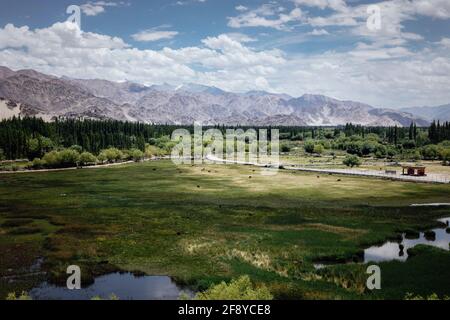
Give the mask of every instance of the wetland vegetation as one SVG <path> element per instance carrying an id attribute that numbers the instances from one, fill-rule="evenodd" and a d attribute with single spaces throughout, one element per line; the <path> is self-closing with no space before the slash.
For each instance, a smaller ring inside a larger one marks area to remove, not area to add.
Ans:
<path id="1" fill-rule="evenodd" d="M 417 184 L 360 178 L 281 171 L 275 176 L 262 176 L 254 167 L 229 165 L 175 166 L 171 161 L 158 161 L 89 170 L 2 175 L 0 187 L 0 250 L 2 254 L 0 265 L 0 296 L 4 298 L 11 292 L 27 292 L 47 281 L 53 284 L 65 284 L 67 265 L 81 265 L 83 285 L 91 284 L 95 277 L 120 271 L 128 271 L 140 274 L 169 276 L 179 285 L 194 291 L 203 291 L 217 284 L 247 275 L 257 285 L 264 285 L 275 299 L 379 299 L 403 299 L 408 293 L 424 296 L 435 294 L 441 297 L 450 294 L 450 254 L 447 250 L 425 246 L 415 247 L 406 262 L 390 261 L 382 263 L 382 290 L 370 292 L 365 289 L 366 265 L 347 262 L 358 261 L 364 248 L 400 237 L 402 233 L 432 230 L 442 225 L 437 219 L 450 216 L 449 207 L 410 207 L 414 203 L 448 202 L 450 185 Z M 313 268 L 316 262 L 325 260 L 334 264 L 319 270 Z M 41 259 L 38 269 L 34 264 Z"/>

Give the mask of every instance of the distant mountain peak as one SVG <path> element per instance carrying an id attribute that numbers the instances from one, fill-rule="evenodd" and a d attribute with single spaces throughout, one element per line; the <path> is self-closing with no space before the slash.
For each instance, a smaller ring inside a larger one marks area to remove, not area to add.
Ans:
<path id="1" fill-rule="evenodd" d="M 175 86 L 165 83 L 158 85 L 147 86 L 127 81 L 122 82 L 94 79 L 73 79 L 66 77 L 57 78 L 31 70 L 21 70 L 16 72 L 4 67 L 0 67 L 0 96 L 21 104 L 21 115 L 36 115 L 51 119 L 55 117 L 73 117 L 135 121 L 150 123 L 191 124 L 197 121 L 207 125 L 219 124 L 230 125 L 304 125 L 322 126 L 327 125 L 343 125 L 348 122 L 372 126 L 409 126 L 412 121 L 424 126 L 430 122 L 407 113 L 386 109 L 378 109 L 362 103 L 351 101 L 342 101 L 319 94 L 306 94 L 298 98 L 293 98 L 288 95 L 255 90 L 244 93 L 227 92 L 216 87 L 192 83 Z M 26 87 L 24 81 L 23 77 L 27 77 Z"/>

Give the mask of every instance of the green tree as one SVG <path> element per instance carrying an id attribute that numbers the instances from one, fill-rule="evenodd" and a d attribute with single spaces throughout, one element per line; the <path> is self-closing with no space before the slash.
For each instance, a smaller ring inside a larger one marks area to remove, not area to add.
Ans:
<path id="1" fill-rule="evenodd" d="M 58 153 L 57 151 L 52 151 L 48 153 L 44 155 L 45 156 L 41 159 L 45 162 L 46 167 L 51 168 L 57 168 L 60 164 L 59 160 Z"/>
<path id="2" fill-rule="evenodd" d="M 60 162 L 60 166 L 63 167 L 72 167 L 77 166 L 80 158 L 80 154 L 76 150 L 72 149 L 66 149 L 64 150 L 63 150 L 58 153 L 58 157 Z"/>
<path id="3" fill-rule="evenodd" d="M 102 153 L 100 153 L 97 158 L 97 159 L 102 165 L 106 160 L 107 162 L 107 160 L 106 156 Z"/>
<path id="4" fill-rule="evenodd" d="M 317 144 L 315 145 L 314 146 L 313 153 L 318 154 L 323 154 L 323 153 L 325 150 L 324 146 L 321 144 Z"/>
<path id="5" fill-rule="evenodd" d="M 145 150 L 145 157 L 149 158 L 154 157 L 162 156 L 164 153 L 164 151 L 154 145 L 148 144 L 147 143 Z"/>
<path id="6" fill-rule="evenodd" d="M 144 154 L 141 150 L 137 149 L 131 149 L 129 153 L 130 153 L 130 155 L 133 160 L 133 161 L 138 162 L 144 159 Z"/>
<path id="7" fill-rule="evenodd" d="M 91 165 L 96 163 L 97 162 L 97 158 L 91 153 L 87 152 L 83 152 L 80 156 L 79 160 L 79 164 L 82 166 Z"/>
<path id="8" fill-rule="evenodd" d="M 440 149 L 440 157 L 444 166 L 450 166 L 450 148 Z"/>
<path id="9" fill-rule="evenodd" d="M 353 155 L 349 155 L 343 160 L 343 164 L 349 167 L 353 167 L 352 168 L 356 166 L 360 166 L 362 163 L 361 159 L 357 156 Z"/>
<path id="10" fill-rule="evenodd" d="M 107 161 L 111 163 L 116 162 L 122 160 L 123 156 L 123 152 L 116 148 L 108 148 L 110 149 L 106 149 L 101 152 L 101 158 L 105 158 Z"/>
<path id="11" fill-rule="evenodd" d="M 83 151 L 83 147 L 79 145 L 72 145 L 69 149 L 76 151 L 81 154 Z"/>
<path id="12" fill-rule="evenodd" d="M 439 158 L 439 147 L 436 145 L 427 145 L 421 149 L 421 153 L 424 159 L 429 160 L 434 160 Z"/>
<path id="13" fill-rule="evenodd" d="M 310 154 L 314 153 L 314 149 L 315 145 L 313 141 L 306 141 L 304 145 L 304 148 L 305 152 L 310 153 Z"/>
<path id="14" fill-rule="evenodd" d="M 70 149 L 65 149 L 61 151 L 53 151 L 46 154 L 44 156 L 42 159 L 45 163 L 46 167 L 51 168 L 61 168 L 74 167 L 78 165 L 79 160 L 80 156 L 78 152 L 74 150 Z"/>
<path id="15" fill-rule="evenodd" d="M 291 148 L 286 144 L 282 144 L 281 147 L 281 152 L 286 153 L 290 152 Z"/>
<path id="16" fill-rule="evenodd" d="M 38 169 L 42 169 L 46 166 L 46 162 L 45 161 L 38 158 L 36 158 L 32 161 L 31 166 L 32 168 L 38 170 Z"/>

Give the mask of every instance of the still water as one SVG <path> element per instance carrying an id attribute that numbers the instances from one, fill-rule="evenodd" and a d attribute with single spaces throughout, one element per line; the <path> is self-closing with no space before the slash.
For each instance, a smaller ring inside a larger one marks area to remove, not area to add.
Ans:
<path id="1" fill-rule="evenodd" d="M 372 246 L 364 251 L 364 263 L 373 262 L 379 262 L 397 260 L 402 261 L 406 261 L 408 257 L 407 250 L 421 244 L 428 245 L 444 249 L 448 251 L 449 250 L 450 234 L 446 232 L 446 228 L 440 228 L 431 230 L 435 233 L 435 238 L 426 238 L 424 233 L 420 233 L 419 239 L 406 239 L 405 235 L 402 236 L 402 242 L 393 242 L 389 241 L 380 246 Z M 450 218 L 445 218 L 438 221 L 448 224 L 446 225 L 448 226 L 450 222 Z"/>
<path id="2" fill-rule="evenodd" d="M 136 276 L 130 273 L 111 273 L 113 274 L 104 275 L 96 278 L 93 284 L 79 290 L 69 290 L 65 287 L 60 287 L 44 282 L 39 286 L 30 291 L 30 296 L 35 300 L 89 300 L 95 297 L 99 297 L 103 299 L 109 299 L 111 295 L 115 295 L 121 300 L 177 300 L 182 292 L 190 296 L 194 295 L 191 291 L 183 289 L 173 282 L 172 278 L 165 276 Z"/>

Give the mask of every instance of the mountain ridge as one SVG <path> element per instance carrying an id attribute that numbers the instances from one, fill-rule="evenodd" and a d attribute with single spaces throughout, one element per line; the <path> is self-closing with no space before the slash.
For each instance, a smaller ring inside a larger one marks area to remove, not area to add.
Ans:
<path id="1" fill-rule="evenodd" d="M 412 107 L 399 109 L 405 112 L 407 112 L 425 119 L 431 121 L 435 120 L 438 121 L 450 121 L 450 104 L 449 104 L 444 105 L 431 107 Z"/>
<path id="2" fill-rule="evenodd" d="M 149 123 L 162 123 L 182 125 L 200 122 L 206 125 L 295 125 L 304 126 L 308 125 L 321 126 L 343 125 L 350 122 L 370 126 L 408 126 L 413 122 L 420 126 L 427 126 L 430 121 L 405 112 L 389 109 L 376 108 L 364 103 L 340 100 L 321 95 L 306 94 L 297 98 L 285 94 L 271 93 L 263 91 L 250 91 L 246 93 L 232 93 L 213 87 L 190 83 L 178 87 L 167 84 L 147 86 L 131 82 L 115 82 L 98 79 L 75 79 L 48 75 L 32 70 L 24 70 L 14 71 L 5 67 L 0 67 L 0 97 L 17 104 L 20 109 L 19 115 L 32 115 L 50 119 L 59 117 L 76 118 L 110 119 Z"/>

